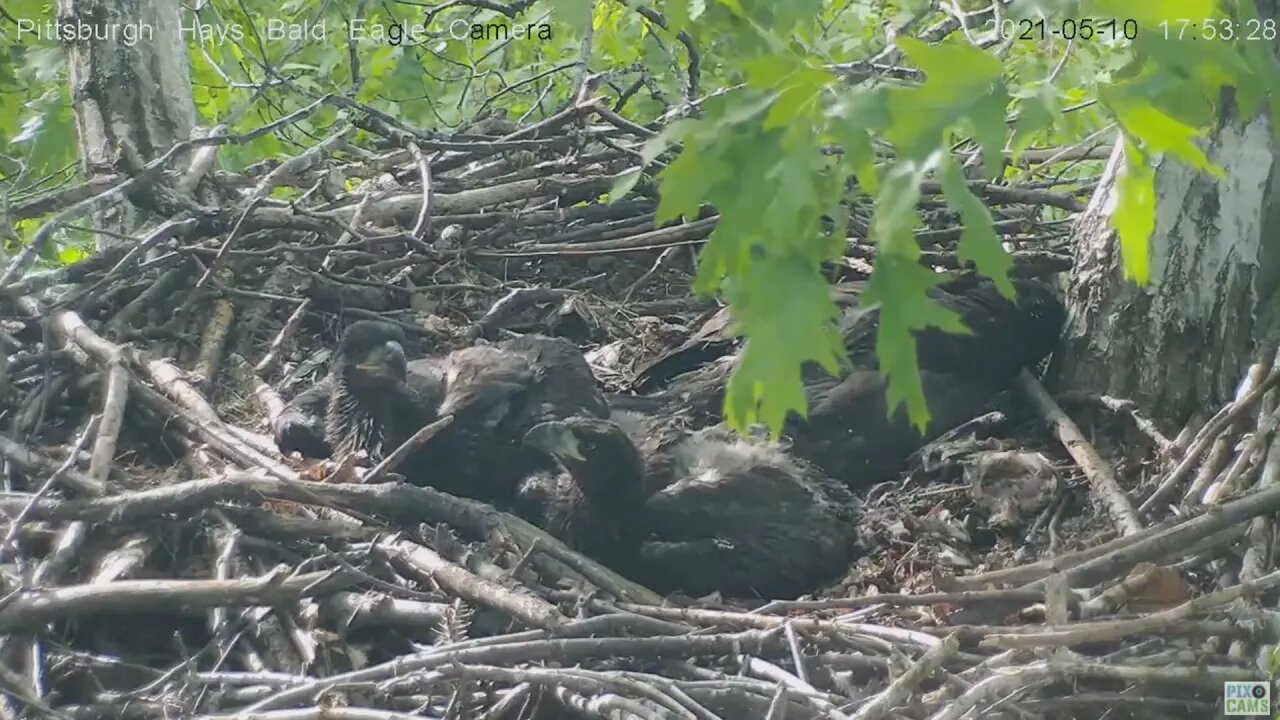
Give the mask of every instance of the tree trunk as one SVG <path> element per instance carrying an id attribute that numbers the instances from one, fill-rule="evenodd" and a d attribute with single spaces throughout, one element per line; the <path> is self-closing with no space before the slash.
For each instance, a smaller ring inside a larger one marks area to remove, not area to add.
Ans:
<path id="1" fill-rule="evenodd" d="M 1120 249 L 1109 223 L 1111 189 L 1124 164 L 1121 143 L 1117 144 L 1101 183 L 1074 230 L 1074 263 L 1068 294 L 1070 314 L 1058 369 L 1068 385 L 1135 400 L 1168 431 L 1175 432 L 1197 411 L 1216 406 L 1232 395 L 1251 362 L 1271 363 L 1277 340 L 1277 281 L 1280 277 L 1280 183 L 1271 124 L 1265 116 L 1244 123 L 1226 122 L 1203 144 L 1209 158 L 1226 172 L 1221 181 L 1168 156 L 1156 167 L 1156 224 L 1151 243 L 1151 282 L 1144 288 L 1122 278 Z"/>
<path id="2" fill-rule="evenodd" d="M 175 143 L 190 138 L 195 122 L 188 57 L 181 30 L 178 0 L 59 0 L 59 22 L 92 29 L 91 38 L 69 42 L 69 77 L 85 177 L 135 169 L 167 151 Z M 96 217 L 99 229 L 130 235 L 142 221 L 137 210 L 124 203 Z M 105 235 L 99 235 L 99 249 L 110 243 Z"/>

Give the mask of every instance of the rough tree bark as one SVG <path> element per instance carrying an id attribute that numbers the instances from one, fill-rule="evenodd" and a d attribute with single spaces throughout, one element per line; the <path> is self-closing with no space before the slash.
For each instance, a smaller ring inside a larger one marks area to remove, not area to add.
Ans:
<path id="1" fill-rule="evenodd" d="M 59 22 L 93 28 L 89 38 L 68 43 L 70 82 L 84 172 L 88 178 L 138 167 L 167 151 L 175 143 L 190 138 L 195 122 L 188 56 L 181 30 L 178 0 L 58 0 Z M 140 223 L 139 212 L 127 204 L 121 204 L 96 219 L 99 229 L 130 235 Z M 99 248 L 110 243 L 107 235 L 99 235 Z"/>
<path id="2" fill-rule="evenodd" d="M 1202 144 L 1210 159 L 1225 170 L 1225 179 L 1218 180 L 1170 157 L 1162 160 L 1156 171 L 1156 226 L 1151 242 L 1151 284 L 1142 288 L 1122 278 L 1120 249 L 1109 224 L 1111 188 L 1123 166 L 1123 152 L 1118 142 L 1102 182 L 1074 231 L 1074 264 L 1067 297 L 1071 312 L 1059 368 L 1067 385 L 1133 399 L 1174 433 L 1195 413 L 1228 399 L 1253 361 L 1269 363 L 1275 352 L 1277 335 L 1277 281 L 1280 275 L 1280 187 L 1275 143 L 1268 117 L 1256 117 L 1246 123 L 1225 122 Z"/>
<path id="3" fill-rule="evenodd" d="M 75 29 L 74 39 L 67 42 L 70 88 L 78 133 L 82 168 L 87 179 L 135 170 L 169 150 L 176 142 L 190 138 L 195 122 L 188 57 L 180 30 L 179 0 L 58 0 L 58 24 Z M 15 670 L 10 676 L 13 687 L 34 698 L 44 696 L 41 645 L 31 634 L 11 634 L 0 637 L 0 666 Z M 116 203 L 112 208 L 95 214 L 94 225 L 99 229 L 123 236 L 132 235 L 147 218 L 130 203 Z M 0 694 L 0 718 L 17 717 L 23 709 L 9 692 Z M 96 244 L 100 250 L 120 241 L 107 234 L 98 234 Z M 60 578 L 27 578 L 27 582 L 57 584 Z M 61 541 L 75 536 L 69 532 Z"/>

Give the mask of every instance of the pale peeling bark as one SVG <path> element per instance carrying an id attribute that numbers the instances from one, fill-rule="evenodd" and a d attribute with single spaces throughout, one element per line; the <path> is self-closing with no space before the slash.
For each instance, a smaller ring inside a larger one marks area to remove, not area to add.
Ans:
<path id="1" fill-rule="evenodd" d="M 118 159 L 126 159 L 125 170 L 143 164 L 163 154 L 176 143 L 189 138 L 195 123 L 188 56 L 180 30 L 181 22 L 177 0 L 58 0 L 58 22 L 93 27 L 92 38 L 68 42 L 70 84 L 84 170 L 87 176 L 115 172 Z M 97 219 L 101 228 L 126 234 L 134 230 L 138 220 L 129 206 L 122 206 Z"/>
<path id="2" fill-rule="evenodd" d="M 1213 407 L 1231 396 L 1250 363 L 1269 360 L 1275 349 L 1278 262 L 1280 258 L 1280 186 L 1270 121 L 1262 116 L 1245 125 L 1227 122 L 1202 144 L 1210 160 L 1226 171 L 1221 181 L 1172 157 L 1163 158 L 1156 170 L 1156 226 L 1151 242 L 1151 282 L 1144 288 L 1122 278 L 1120 245 L 1110 225 L 1112 187 L 1125 162 L 1118 142 L 1102 182 L 1074 231 L 1074 265 L 1068 292 L 1070 315 L 1059 360 L 1060 377 L 1069 386 L 1136 400 L 1156 419 L 1175 432 L 1196 412 Z"/>

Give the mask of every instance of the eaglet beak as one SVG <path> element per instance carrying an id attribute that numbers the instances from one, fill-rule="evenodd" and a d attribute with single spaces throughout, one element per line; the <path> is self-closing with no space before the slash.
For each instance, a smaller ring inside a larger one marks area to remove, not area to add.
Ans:
<path id="1" fill-rule="evenodd" d="M 531 428 L 526 434 L 523 441 L 526 445 L 540 450 L 558 458 L 564 458 L 581 461 L 586 461 L 579 448 L 578 440 L 570 428 L 561 422 L 550 421 L 541 423 Z"/>
<path id="2" fill-rule="evenodd" d="M 407 363 L 403 348 L 398 341 L 391 340 L 371 349 L 362 362 L 356 365 L 356 369 L 372 375 L 392 377 L 403 373 Z"/>

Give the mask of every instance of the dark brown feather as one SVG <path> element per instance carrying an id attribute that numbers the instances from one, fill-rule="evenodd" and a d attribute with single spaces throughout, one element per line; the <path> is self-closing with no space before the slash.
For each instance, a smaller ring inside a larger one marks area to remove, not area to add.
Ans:
<path id="1" fill-rule="evenodd" d="M 490 346 L 476 346 L 452 353 L 446 375 L 447 388 L 439 410 L 440 415 L 453 414 L 455 422 L 427 444 L 432 453 L 432 485 L 445 490 L 501 504 L 512 502 L 522 481 L 533 473 L 554 467 L 550 460 L 522 443 L 525 434 L 538 423 L 575 416 L 605 418 L 609 409 L 579 348 L 564 339 L 527 335 Z"/>
<path id="2" fill-rule="evenodd" d="M 648 459 L 649 484 L 662 486 L 645 502 L 650 538 L 641 545 L 635 578 L 659 591 L 702 595 L 717 591 L 731 596 L 796 597 L 840 576 L 856 556 L 858 503 L 848 489 L 816 467 L 769 443 L 744 439 L 719 426 L 665 440 L 665 447 Z M 649 422 L 645 434 L 653 434 L 655 422 Z"/>
<path id="3" fill-rule="evenodd" d="M 795 597 L 844 572 L 856 553 L 857 504 L 850 491 L 812 466 L 789 456 L 778 446 L 745 440 L 719 426 L 691 433 L 666 418 L 650 419 L 630 413 L 615 413 L 611 421 L 583 417 L 549 424 L 573 434 L 579 460 L 559 455 L 562 473 L 537 473 L 521 487 L 521 512 L 580 551 L 661 592 L 679 591 L 700 595 L 716 591 L 737 596 Z"/>
<path id="4" fill-rule="evenodd" d="M 295 451 L 308 458 L 319 459 L 332 457 L 333 451 L 326 439 L 325 422 L 329 401 L 334 389 L 334 377 L 328 374 L 312 386 L 292 399 L 273 423 L 274 440 L 279 451 L 286 456 Z M 428 357 L 407 362 L 406 387 L 417 395 L 418 401 L 430 408 L 438 406 L 444 396 L 444 359 Z"/>
<path id="5" fill-rule="evenodd" d="M 315 458 L 328 458 L 332 451 L 325 438 L 324 415 L 333 384 L 328 377 L 324 377 L 311 387 L 293 398 L 273 422 L 273 431 L 275 443 L 281 454 L 287 456 L 296 451 L 304 457 Z"/>
<path id="6" fill-rule="evenodd" d="M 559 471 L 535 473 L 523 482 L 519 494 L 518 512 L 570 546 L 612 568 L 623 569 L 632 566 L 648 520 L 643 511 L 646 494 L 644 480 L 645 462 L 631 440 L 614 422 L 594 417 L 573 417 L 551 423 L 574 436 L 582 458 L 558 457 Z"/>
<path id="7" fill-rule="evenodd" d="M 642 366 L 631 383 L 631 390 L 639 394 L 655 390 L 680 375 L 696 370 L 716 361 L 730 352 L 740 344 L 741 338 L 731 333 L 732 315 L 728 307 L 721 307 L 706 317 L 697 330 L 680 345 Z M 833 286 L 831 292 L 833 301 L 841 308 L 853 308 L 865 283 L 853 282 Z"/>
<path id="8" fill-rule="evenodd" d="M 362 450 L 375 462 L 395 449 L 418 430 L 436 419 L 434 397 L 440 393 L 432 379 L 439 374 L 432 368 L 414 381 L 423 389 L 410 384 L 403 348 L 404 335 L 398 326 L 375 321 L 360 321 L 351 325 L 342 335 L 329 376 L 330 391 L 324 421 L 326 441 L 338 461 Z"/>
<path id="9" fill-rule="evenodd" d="M 852 366 L 835 378 L 813 364 L 802 370 L 809 405 L 809 418 L 790 417 L 786 430 L 796 454 L 815 463 L 835 477 L 858 486 L 885 480 L 898 471 L 909 454 L 928 440 L 983 412 L 1000 391 L 1008 386 L 1021 368 L 1033 365 L 1054 349 L 1066 314 L 1052 286 L 1038 280 L 1014 279 L 1017 304 L 1001 296 L 992 280 L 962 275 L 928 291 L 930 296 L 938 304 L 959 314 L 972 333 L 958 336 L 932 328 L 916 333 L 919 368 L 932 421 L 923 435 L 907 422 L 903 408 L 889 418 L 875 345 L 879 316 L 877 309 L 849 308 L 841 317 L 841 329 Z M 697 426 L 719 422 L 724 392 L 737 358 L 728 355 L 696 371 L 675 378 L 663 392 L 647 397 L 610 397 L 613 407 L 658 415 L 679 410 L 690 413 Z"/>

